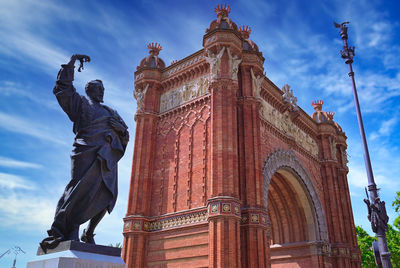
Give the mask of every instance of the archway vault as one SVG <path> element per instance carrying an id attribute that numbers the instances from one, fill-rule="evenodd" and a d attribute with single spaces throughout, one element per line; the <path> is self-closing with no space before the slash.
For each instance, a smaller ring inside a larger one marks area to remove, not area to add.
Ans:
<path id="1" fill-rule="evenodd" d="M 300 161 L 292 151 L 281 150 L 277 150 L 268 157 L 265 162 L 263 168 L 263 176 L 264 198 L 265 205 L 267 209 L 271 206 L 271 214 L 282 213 L 282 208 L 272 208 L 272 204 L 268 204 L 268 200 L 276 200 L 281 192 L 277 193 L 275 192 L 269 196 L 269 190 L 275 189 L 279 191 L 283 191 L 292 196 L 294 202 L 298 203 L 299 206 L 303 208 L 301 214 L 297 217 L 306 221 L 304 226 L 299 228 L 305 228 L 306 235 L 300 238 L 296 233 L 296 239 L 291 241 L 281 235 L 278 241 L 283 242 L 295 242 L 304 239 L 310 241 L 328 242 L 328 233 L 325 215 L 322 206 L 321 202 L 313 182 L 309 174 Z M 280 224 L 286 227 L 286 223 L 275 223 L 275 225 Z M 279 203 L 279 201 L 274 201 L 274 203 Z"/>

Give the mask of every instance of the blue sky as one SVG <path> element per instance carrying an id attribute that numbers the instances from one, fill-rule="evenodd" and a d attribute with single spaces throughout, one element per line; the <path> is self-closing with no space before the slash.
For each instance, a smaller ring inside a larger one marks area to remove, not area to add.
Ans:
<path id="1" fill-rule="evenodd" d="M 73 139 L 72 124 L 59 107 L 52 91 L 60 64 L 65 63 L 73 53 L 88 54 L 92 59 L 83 72 L 76 74 L 75 87 L 82 94 L 85 82 L 98 78 L 102 79 L 106 88 L 105 103 L 116 109 L 128 124 L 133 139 L 135 131 L 134 114 L 136 110 L 136 103 L 133 97 L 133 74 L 140 60 L 148 54 L 146 46 L 150 42 L 160 42 L 163 48 L 159 56 L 168 64 L 173 60 L 179 60 L 202 48 L 202 38 L 210 22 L 215 19 L 214 8 L 220 1 L 102 1 L 0 0 L 0 254 L 17 244 L 28 253 L 18 257 L 17 267 L 25 267 L 28 260 L 34 257 L 39 241 L 44 238 L 51 223 L 56 203 L 69 179 L 70 169 L 70 154 Z M 351 45 L 357 46 L 354 68 L 375 177 L 392 221 L 396 215 L 390 205 L 396 192 L 400 190 L 399 108 L 400 94 L 400 36 L 399 27 L 400 7 L 396 1 L 359 0 L 257 1 L 238 0 L 225 2 L 231 6 L 231 19 L 239 25 L 249 25 L 252 29 L 251 39 L 258 45 L 266 59 L 264 65 L 267 76 L 280 88 L 287 83 L 293 88 L 299 104 L 307 113 L 312 114 L 311 102 L 316 99 L 324 100 L 324 110 L 336 112 L 335 119 L 348 135 L 349 183 L 356 224 L 370 230 L 366 215 L 363 188 L 367 183 L 362 150 L 347 68 L 338 54 L 342 44 L 338 31 L 333 26 L 333 22 L 351 21 L 349 32 Z M 119 166 L 119 198 L 112 214 L 106 216 L 97 229 L 97 243 L 104 244 L 122 242 L 122 219 L 126 212 L 133 144 L 132 139 Z M 11 266 L 13 258 L 11 254 L 0 259 L 0 267 Z"/>

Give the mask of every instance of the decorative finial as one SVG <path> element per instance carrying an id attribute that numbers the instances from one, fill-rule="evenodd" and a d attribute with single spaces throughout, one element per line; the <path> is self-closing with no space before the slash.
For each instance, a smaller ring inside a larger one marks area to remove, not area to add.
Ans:
<path id="1" fill-rule="evenodd" d="M 316 111 L 318 111 L 322 110 L 322 106 L 324 102 L 321 100 L 316 100 L 312 102 L 312 105 Z"/>
<path id="2" fill-rule="evenodd" d="M 333 121 L 333 120 L 335 113 L 333 112 L 326 112 L 328 117 L 328 119 Z"/>
<path id="3" fill-rule="evenodd" d="M 152 54 L 158 55 L 159 53 L 162 49 L 161 45 L 157 43 L 152 42 L 151 44 L 150 42 L 148 46 L 147 46 L 149 50 L 149 53 Z"/>
<path id="4" fill-rule="evenodd" d="M 249 39 L 249 37 L 251 32 L 251 28 L 248 26 L 241 26 L 240 28 L 239 26 L 239 31 L 244 39 Z"/>
<path id="5" fill-rule="evenodd" d="M 221 4 L 219 5 L 215 8 L 215 12 L 217 16 L 217 17 L 221 15 L 223 17 L 228 17 L 228 13 L 229 14 L 231 10 L 229 6 L 230 5 L 223 4 L 225 5 Z"/>
<path id="6" fill-rule="evenodd" d="M 347 40 L 348 38 L 347 30 L 348 30 L 347 24 L 351 23 L 349 22 L 344 22 L 340 24 L 339 24 L 335 22 L 334 21 L 334 25 L 336 28 L 340 28 L 340 33 L 341 37 L 343 40 Z"/>
<path id="7" fill-rule="evenodd" d="M 348 29 L 347 24 L 351 23 L 349 22 L 344 22 L 340 24 L 334 22 L 334 26 L 337 28 L 340 28 L 340 35 L 344 42 L 344 45 L 343 50 L 339 51 L 341 52 L 341 56 L 345 61 L 346 64 L 348 64 L 353 62 L 353 58 L 355 55 L 355 47 L 348 46 Z M 349 73 L 350 76 L 353 75 L 353 71 Z"/>
<path id="8" fill-rule="evenodd" d="M 171 66 L 172 65 L 178 62 L 178 60 L 172 60 L 171 62 Z"/>

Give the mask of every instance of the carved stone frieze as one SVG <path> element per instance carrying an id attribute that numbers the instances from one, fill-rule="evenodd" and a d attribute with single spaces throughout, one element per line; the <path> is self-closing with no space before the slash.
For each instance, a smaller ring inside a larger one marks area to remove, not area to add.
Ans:
<path id="1" fill-rule="evenodd" d="M 182 86 L 176 89 L 171 90 L 161 95 L 160 102 L 160 113 L 170 110 L 184 103 L 196 98 L 204 95 L 208 93 L 209 85 L 208 75 L 199 78 L 190 82 L 186 83 Z"/>
<path id="2" fill-rule="evenodd" d="M 148 230 L 151 231 L 158 231 L 171 228 L 182 227 L 186 225 L 200 223 L 207 223 L 208 215 L 207 211 L 202 211 L 200 212 L 194 213 L 163 219 L 150 222 Z"/>
<path id="3" fill-rule="evenodd" d="M 262 105 L 260 109 L 260 116 L 265 120 L 270 123 L 282 132 L 287 135 L 295 139 L 296 143 L 316 158 L 318 155 L 318 146 L 315 140 L 302 130 L 293 123 L 290 118 L 288 110 L 282 114 L 276 109 L 264 100 L 262 100 Z"/>

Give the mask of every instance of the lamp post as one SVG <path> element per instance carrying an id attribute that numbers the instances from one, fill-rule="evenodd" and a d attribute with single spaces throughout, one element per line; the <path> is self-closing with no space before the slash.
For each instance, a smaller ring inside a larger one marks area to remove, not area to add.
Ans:
<path id="1" fill-rule="evenodd" d="M 368 183 L 368 190 L 370 193 L 370 197 L 367 192 L 367 198 L 363 201 L 367 204 L 368 210 L 368 218 L 371 223 L 372 230 L 376 235 L 379 241 L 372 244 L 376 263 L 379 267 L 390 268 L 392 267 L 390 257 L 391 255 L 388 249 L 386 237 L 386 233 L 388 230 L 388 219 L 385 206 L 385 202 L 380 200 L 377 186 L 374 180 L 369 153 L 360 109 L 352 65 L 355 54 L 355 47 L 349 47 L 348 44 L 347 24 L 350 22 L 344 22 L 340 24 L 334 23 L 335 27 L 340 29 L 340 35 L 344 43 L 343 51 L 341 49 L 341 56 L 349 67 L 349 72 L 348 74 L 351 79 L 354 99 L 361 138 L 364 151 L 364 159 L 367 173 Z"/>

